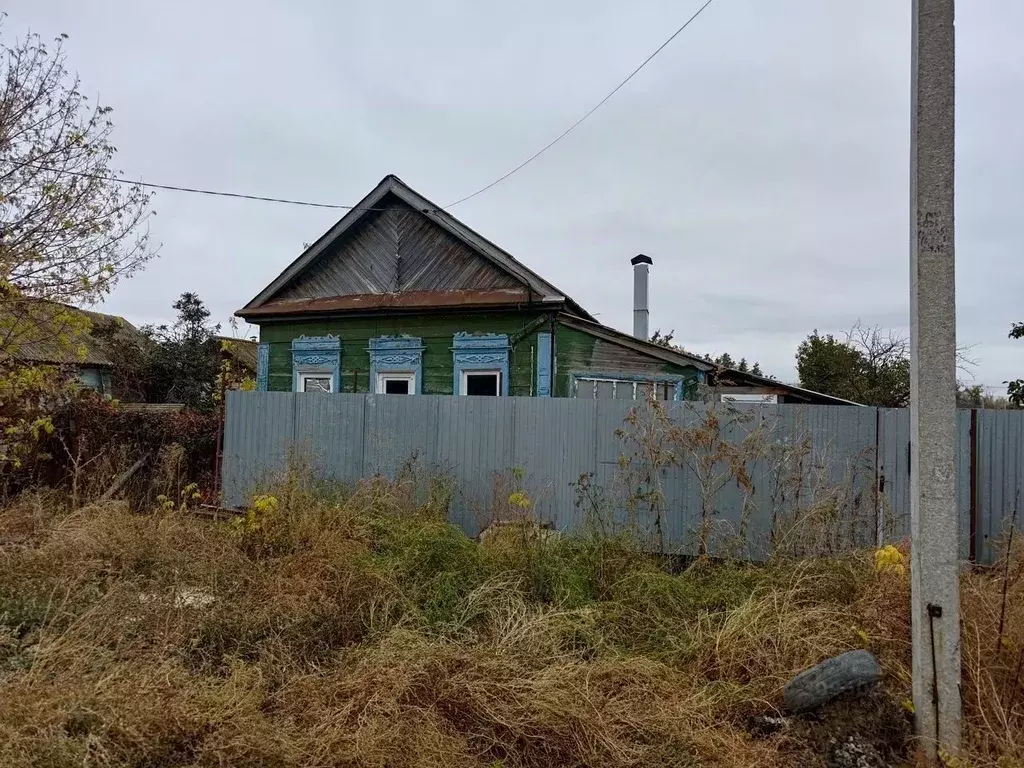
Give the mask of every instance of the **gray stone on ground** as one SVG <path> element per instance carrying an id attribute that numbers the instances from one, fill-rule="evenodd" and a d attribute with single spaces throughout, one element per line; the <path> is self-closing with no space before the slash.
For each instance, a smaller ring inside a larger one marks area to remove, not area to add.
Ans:
<path id="1" fill-rule="evenodd" d="M 786 708 L 793 713 L 807 712 L 816 709 L 843 694 L 867 689 L 881 679 L 881 670 L 876 658 L 867 650 L 854 650 L 826 660 L 799 673 L 785 686 L 783 694 Z"/>
<path id="2" fill-rule="evenodd" d="M 851 736 L 842 742 L 833 742 L 830 746 L 827 761 L 828 768 L 886 768 L 886 763 L 879 751 L 869 743 L 855 736 Z"/>
<path id="3" fill-rule="evenodd" d="M 759 715 L 750 718 L 747 723 L 747 729 L 753 735 L 759 737 L 766 737 L 780 732 L 786 730 L 789 726 L 789 722 L 785 717 L 776 715 Z"/>

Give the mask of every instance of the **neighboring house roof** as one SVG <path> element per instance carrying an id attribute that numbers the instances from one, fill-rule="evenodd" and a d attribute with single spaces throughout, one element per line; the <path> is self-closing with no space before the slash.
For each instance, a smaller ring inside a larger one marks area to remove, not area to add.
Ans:
<path id="1" fill-rule="evenodd" d="M 560 323 L 607 341 L 627 347 L 675 365 L 690 366 L 710 374 L 721 385 L 740 387 L 769 387 L 784 391 L 788 395 L 810 403 L 858 406 L 862 404 L 777 381 L 773 379 L 720 366 L 705 359 L 676 348 L 645 341 L 599 323 L 566 316 L 561 316 Z"/>
<path id="2" fill-rule="evenodd" d="M 215 338 L 220 342 L 223 353 L 237 362 L 247 370 L 255 372 L 258 358 L 258 343 L 254 340 L 220 336 Z"/>
<path id="3" fill-rule="evenodd" d="M 394 175 L 388 175 L 358 204 L 304 252 L 236 315 L 246 318 L 303 314 L 391 309 L 464 308 L 543 304 L 583 318 L 594 319 L 578 303 L 486 238 L 410 188 Z M 325 266 L 321 257 L 331 257 L 345 236 L 354 232 L 365 239 L 360 248 L 348 254 L 349 265 Z M 430 243 L 429 254 L 411 253 L 406 256 L 402 281 L 395 280 L 401 255 L 393 252 L 397 244 L 406 236 Z M 443 283 L 443 278 L 456 272 L 464 284 L 456 290 Z M 475 258 L 471 264 L 464 257 L 471 252 Z M 382 267 L 381 262 L 387 259 L 396 263 Z M 300 282 L 304 291 L 293 290 Z"/>
<path id="4" fill-rule="evenodd" d="M 16 310 L 8 310 L 8 322 L 13 318 L 16 324 L 12 344 L 17 359 L 30 363 L 92 367 L 114 367 L 112 351 L 116 344 L 149 344 L 149 339 L 131 323 L 119 316 L 82 309 L 59 303 L 34 300 L 19 301 Z M 87 318 L 91 326 L 88 333 L 80 333 L 78 319 Z"/>
<path id="5" fill-rule="evenodd" d="M 771 378 L 733 369 L 724 368 L 718 377 L 728 379 L 731 386 L 775 387 L 785 390 L 787 395 L 800 398 L 809 403 L 832 405 L 845 405 L 863 407 L 864 404 L 801 387 L 791 384 L 787 384 Z"/>

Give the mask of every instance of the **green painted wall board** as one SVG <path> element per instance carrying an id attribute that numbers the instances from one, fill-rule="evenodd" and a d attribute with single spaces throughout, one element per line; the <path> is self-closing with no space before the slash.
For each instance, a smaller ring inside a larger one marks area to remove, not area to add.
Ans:
<path id="1" fill-rule="evenodd" d="M 423 354 L 423 394 L 453 394 L 453 338 L 456 333 L 502 333 L 511 336 L 521 331 L 541 315 L 526 312 L 462 315 L 435 315 L 345 318 L 268 323 L 261 326 L 260 340 L 270 344 L 268 389 L 272 391 L 288 391 L 292 389 L 291 340 L 301 335 L 316 336 L 331 334 L 340 337 L 342 345 L 341 370 L 341 392 L 369 392 L 369 357 L 367 351 L 370 339 L 379 336 L 404 334 L 421 338 L 425 348 Z M 547 326 L 533 330 L 515 344 L 510 352 L 510 394 L 525 397 L 534 393 L 536 334 Z"/>
<path id="2" fill-rule="evenodd" d="M 405 334 L 423 339 L 423 394 L 453 394 L 453 338 L 456 333 L 502 333 L 513 336 L 544 315 L 535 312 L 505 313 L 342 318 L 264 323 L 261 327 L 260 340 L 270 344 L 268 389 L 272 391 L 290 391 L 292 387 L 291 340 L 303 334 L 308 336 L 335 335 L 342 339 L 341 392 L 369 392 L 369 339 L 380 336 Z M 555 335 L 556 373 L 554 380 L 554 395 L 561 397 L 570 396 L 571 374 L 591 372 L 619 372 L 632 375 L 661 374 L 696 375 L 696 368 L 670 364 L 632 349 L 599 339 L 584 332 L 558 324 Z M 549 330 L 545 323 L 534 328 L 514 345 L 510 353 L 510 394 L 514 396 L 535 395 L 537 333 Z"/>

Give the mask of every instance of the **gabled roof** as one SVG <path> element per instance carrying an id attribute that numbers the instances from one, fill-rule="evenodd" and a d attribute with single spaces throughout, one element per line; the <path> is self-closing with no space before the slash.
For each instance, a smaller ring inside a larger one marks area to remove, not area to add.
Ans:
<path id="1" fill-rule="evenodd" d="M 141 348 L 150 343 L 149 338 L 123 317 L 82 309 L 69 305 L 35 299 L 24 299 L 6 308 L 5 317 L 0 319 L 0 327 L 5 327 L 10 334 L 15 358 L 24 363 L 100 367 L 112 367 L 116 364 L 112 354 L 115 345 L 135 345 Z M 88 319 L 89 333 L 81 333 L 80 319 Z"/>
<path id="2" fill-rule="evenodd" d="M 373 213 L 385 198 L 392 195 L 444 230 L 502 272 L 512 277 L 524 290 L 489 290 L 486 296 L 477 296 L 477 302 L 453 301 L 453 306 L 542 303 L 582 318 L 593 319 L 580 305 L 502 249 L 415 191 L 394 175 L 388 175 L 364 198 L 285 269 L 262 291 L 236 314 L 242 317 L 363 309 L 379 309 L 402 306 L 400 294 L 349 294 L 345 296 L 322 296 L 285 302 L 271 302 L 277 294 L 294 281 L 357 224 Z M 439 304 L 446 306 L 454 297 L 441 295 L 454 291 L 437 291 Z M 416 306 L 425 306 L 423 302 L 417 302 Z"/>
<path id="3" fill-rule="evenodd" d="M 862 404 L 788 384 L 766 377 L 723 367 L 675 347 L 668 347 L 648 341 L 644 341 L 610 327 L 595 322 L 564 316 L 560 317 L 560 323 L 584 332 L 597 338 L 632 349 L 672 364 L 693 367 L 698 370 L 710 373 L 717 379 L 727 379 L 732 386 L 755 386 L 770 387 L 783 390 L 793 396 L 822 404 L 862 406 Z"/>
<path id="4" fill-rule="evenodd" d="M 252 371 L 256 371 L 258 359 L 258 344 L 256 340 L 223 336 L 214 337 L 220 345 L 222 354 L 234 360 L 246 369 Z"/>

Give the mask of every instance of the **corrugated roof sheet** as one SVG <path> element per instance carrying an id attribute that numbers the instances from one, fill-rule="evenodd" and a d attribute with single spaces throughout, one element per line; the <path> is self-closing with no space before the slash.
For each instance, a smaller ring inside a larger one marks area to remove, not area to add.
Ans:
<path id="1" fill-rule="evenodd" d="M 221 343 L 222 352 L 227 355 L 249 370 L 255 371 L 257 367 L 258 355 L 258 343 L 254 340 L 219 336 L 216 339 Z"/>
<path id="2" fill-rule="evenodd" d="M 117 344 L 149 344 L 148 338 L 123 317 L 78 308 L 58 303 L 30 300 L 22 300 L 14 307 L 0 308 L 4 312 L 3 327 L 8 330 L 12 328 L 10 350 L 20 360 L 32 363 L 105 367 L 113 367 L 112 347 Z M 87 333 L 80 333 L 80 321 L 84 319 L 88 320 L 91 327 Z"/>

